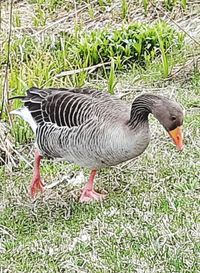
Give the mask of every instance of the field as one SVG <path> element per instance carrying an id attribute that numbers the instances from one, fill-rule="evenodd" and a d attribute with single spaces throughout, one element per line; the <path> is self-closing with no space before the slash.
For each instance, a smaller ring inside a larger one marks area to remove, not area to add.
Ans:
<path id="1" fill-rule="evenodd" d="M 33 0 L 1 1 L 0 6 L 0 175 L 0 272 L 5 273 L 54 273 L 58 272 L 81 273 L 200 273 L 200 95 L 200 74 L 199 70 L 200 46 L 200 13 L 199 1 L 170 0 L 156 1 L 101 0 L 95 1 Z M 185 149 L 179 153 L 164 129 L 154 117 L 150 116 L 151 142 L 147 149 L 139 158 L 108 169 L 102 169 L 96 178 L 95 187 L 99 192 L 108 193 L 105 201 L 86 204 L 79 203 L 80 192 L 89 174 L 89 170 L 64 162 L 59 162 L 42 159 L 42 176 L 49 189 L 32 201 L 28 194 L 32 173 L 34 146 L 34 136 L 28 125 L 20 119 L 9 114 L 12 109 L 18 108 L 21 104 L 19 100 L 7 102 L 9 97 L 25 94 L 26 90 L 33 86 L 44 88 L 49 87 L 80 87 L 87 86 L 108 92 L 128 101 L 143 93 L 162 94 L 178 101 L 184 107 L 184 135 Z"/>

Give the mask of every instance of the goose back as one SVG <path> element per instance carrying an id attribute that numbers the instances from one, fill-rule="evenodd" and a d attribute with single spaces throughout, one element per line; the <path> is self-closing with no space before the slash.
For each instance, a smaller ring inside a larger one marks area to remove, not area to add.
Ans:
<path id="1" fill-rule="evenodd" d="M 115 97 L 103 92 L 91 89 L 84 88 L 82 89 L 66 89 L 62 88 L 58 89 L 50 88 L 52 89 L 44 89 L 32 88 L 27 91 L 27 95 L 23 99 L 24 105 L 27 107 L 36 123 L 39 124 L 49 123 L 54 124 L 61 127 L 66 126 L 70 128 L 74 126 L 78 126 L 92 118 L 111 119 L 111 120 L 115 117 L 125 119 L 129 119 L 131 106 L 125 102 L 120 100 Z"/>

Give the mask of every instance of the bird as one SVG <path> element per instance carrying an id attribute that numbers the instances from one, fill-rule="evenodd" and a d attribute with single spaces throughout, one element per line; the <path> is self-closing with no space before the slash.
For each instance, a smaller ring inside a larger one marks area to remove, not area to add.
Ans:
<path id="1" fill-rule="evenodd" d="M 175 101 L 164 96 L 146 93 L 137 96 L 132 103 L 120 99 L 115 96 L 103 91 L 85 87 L 81 88 L 53 88 L 41 89 L 36 87 L 32 87 L 26 91 L 26 95 L 14 97 L 10 99 L 21 99 L 24 105 L 20 108 L 12 111 L 11 114 L 16 114 L 28 122 L 35 135 L 35 155 L 32 181 L 30 187 L 30 195 L 34 199 L 39 191 L 43 192 L 45 187 L 40 174 L 40 162 L 43 157 L 55 158 L 79 165 L 79 166 L 90 169 L 91 172 L 87 183 L 83 189 L 79 201 L 82 202 L 88 202 L 96 200 L 102 200 L 106 195 L 96 192 L 94 188 L 94 179 L 99 169 L 114 166 L 137 157 L 143 153 L 147 147 L 150 141 L 150 132 L 148 118 L 150 113 L 158 120 L 168 133 L 178 150 L 183 150 L 184 146 L 183 139 L 183 122 L 184 116 L 182 106 Z"/>

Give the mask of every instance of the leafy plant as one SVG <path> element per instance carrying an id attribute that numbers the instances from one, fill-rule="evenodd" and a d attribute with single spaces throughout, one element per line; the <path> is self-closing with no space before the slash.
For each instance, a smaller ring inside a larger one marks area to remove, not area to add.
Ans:
<path id="1" fill-rule="evenodd" d="M 74 46 L 74 50 L 79 57 L 84 61 L 87 60 L 89 65 L 94 65 L 100 62 L 106 62 L 111 60 L 112 58 L 120 60 L 121 68 L 126 68 L 132 66 L 133 62 L 139 65 L 145 66 L 145 59 L 147 55 L 150 55 L 152 59 L 160 54 L 160 44 L 157 33 L 159 29 L 160 37 L 163 42 L 163 46 L 164 50 L 169 52 L 175 48 L 181 48 L 183 44 L 183 36 L 179 35 L 175 30 L 165 23 L 159 23 L 151 27 L 147 25 L 138 23 L 134 24 L 111 31 L 107 29 L 96 31 L 91 33 L 87 33 L 83 36 L 80 37 L 80 38 Z M 153 53 L 156 52 L 156 55 Z"/>

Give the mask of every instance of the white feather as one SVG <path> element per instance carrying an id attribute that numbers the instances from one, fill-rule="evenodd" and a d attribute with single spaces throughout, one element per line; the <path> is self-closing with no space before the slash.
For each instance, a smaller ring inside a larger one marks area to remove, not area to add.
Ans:
<path id="1" fill-rule="evenodd" d="M 18 115 L 23 118 L 26 122 L 28 122 L 32 129 L 35 134 L 36 132 L 37 125 L 36 123 L 32 117 L 30 112 L 29 111 L 27 107 L 22 107 L 22 108 L 15 110 L 11 111 L 10 114 L 14 114 Z"/>

